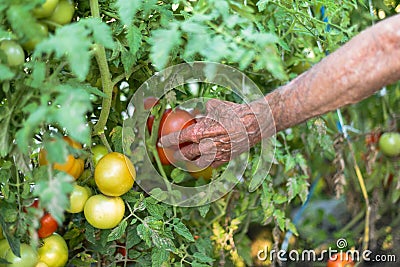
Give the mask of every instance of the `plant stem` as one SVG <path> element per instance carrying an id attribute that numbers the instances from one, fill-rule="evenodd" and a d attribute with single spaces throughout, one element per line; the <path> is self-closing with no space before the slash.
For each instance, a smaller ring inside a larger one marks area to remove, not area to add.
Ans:
<path id="1" fill-rule="evenodd" d="M 99 135 L 104 132 L 105 127 L 107 122 L 111 107 L 113 85 L 111 80 L 111 76 L 108 65 L 106 56 L 105 49 L 102 45 L 96 44 L 93 50 L 96 61 L 99 67 L 101 78 L 103 90 L 106 96 L 103 99 L 102 103 L 102 107 L 100 115 L 99 120 L 94 126 L 94 133 Z M 95 18 L 100 18 L 100 12 L 99 7 L 98 0 L 90 0 L 90 5 L 92 16 Z"/>

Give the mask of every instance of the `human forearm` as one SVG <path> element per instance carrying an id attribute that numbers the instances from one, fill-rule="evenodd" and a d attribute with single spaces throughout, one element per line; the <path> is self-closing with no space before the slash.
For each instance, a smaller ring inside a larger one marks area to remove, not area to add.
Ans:
<path id="1" fill-rule="evenodd" d="M 382 87 L 400 79 L 400 15 L 396 15 L 381 22 L 359 34 L 339 49 L 325 58 L 308 71 L 299 76 L 286 85 L 279 88 L 266 96 L 271 108 L 274 118 L 277 132 L 300 123 L 308 119 L 325 113 L 348 104 L 355 103 L 369 96 Z"/>

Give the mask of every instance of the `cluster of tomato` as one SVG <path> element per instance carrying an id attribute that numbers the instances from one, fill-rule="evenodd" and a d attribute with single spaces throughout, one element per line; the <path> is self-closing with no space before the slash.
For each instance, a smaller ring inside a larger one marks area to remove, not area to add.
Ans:
<path id="1" fill-rule="evenodd" d="M 68 260 L 68 247 L 66 241 L 59 234 L 55 233 L 58 227 L 58 222 L 48 213 L 46 211 L 40 220 L 40 227 L 38 230 L 38 235 L 42 240 L 42 244 L 37 251 L 35 250 L 29 245 L 25 243 L 20 244 L 20 257 L 17 257 L 13 252 L 7 240 L 4 237 L 0 226 L 0 257 L 8 262 L 7 264 L 0 264 L 0 267 L 60 267 L 65 265 Z M 39 209 L 39 201 L 36 199 L 30 206 L 23 209 L 26 213 L 28 208 Z"/>
<path id="2" fill-rule="evenodd" d="M 158 130 L 158 139 L 162 136 L 164 136 L 174 132 L 178 132 L 196 123 L 195 118 L 193 114 L 185 110 L 178 108 L 173 109 L 167 108 L 164 112 L 161 118 Z M 181 148 L 189 144 L 180 144 L 180 146 L 175 148 L 173 147 L 164 148 L 157 145 L 156 150 L 157 148 L 158 155 L 162 165 L 171 165 L 177 163 L 177 161 L 174 155 L 177 149 Z M 212 167 L 201 169 L 192 163 L 188 162 L 185 167 L 189 172 L 191 176 L 195 178 L 199 178 L 210 179 L 212 176 Z M 155 106 L 159 103 L 158 99 L 154 97 L 148 97 L 144 99 L 144 106 L 145 110 L 149 110 Z M 154 120 L 154 116 L 150 114 L 149 118 L 147 120 L 147 127 L 150 134 L 151 134 L 153 126 Z"/>
<path id="3" fill-rule="evenodd" d="M 21 44 L 14 40 L 2 40 L 0 43 L 1 60 L 5 61 L 9 67 L 16 67 L 22 65 L 25 61 L 25 54 L 23 48 L 27 51 L 33 51 L 37 44 L 49 35 L 49 27 L 53 28 L 56 26 L 67 24 L 71 22 L 75 9 L 75 5 L 73 1 L 69 0 L 46 0 L 43 4 L 32 11 L 33 15 L 38 21 L 38 34 L 31 39 L 21 41 Z"/>

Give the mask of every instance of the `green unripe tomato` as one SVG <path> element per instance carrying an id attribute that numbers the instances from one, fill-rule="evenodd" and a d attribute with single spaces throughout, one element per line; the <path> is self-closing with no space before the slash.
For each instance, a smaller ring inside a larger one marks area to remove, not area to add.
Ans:
<path id="1" fill-rule="evenodd" d="M 123 218 L 125 210 L 125 205 L 123 201 L 120 197 L 111 197 L 100 194 L 90 197 L 86 202 L 84 209 L 84 215 L 89 224 L 96 228 L 101 229 L 110 229 L 116 227 L 120 223 Z"/>
<path id="2" fill-rule="evenodd" d="M 5 55 L 6 56 L 7 64 L 11 67 L 22 65 L 25 61 L 25 56 L 24 52 L 22 48 L 19 44 L 14 41 L 10 40 L 3 40 L 0 44 L 0 48 Z"/>
<path id="3" fill-rule="evenodd" d="M 49 20 L 53 22 L 58 24 L 63 25 L 70 23 L 72 19 L 75 10 L 75 6 L 73 2 L 68 0 L 61 0 L 56 7 L 54 11 L 48 19 Z"/>
<path id="4" fill-rule="evenodd" d="M 30 40 L 22 44 L 22 46 L 25 50 L 29 51 L 33 51 L 37 44 L 41 42 L 44 38 L 48 36 L 48 28 L 45 24 L 41 23 L 39 23 L 39 34 Z"/>
<path id="5" fill-rule="evenodd" d="M 43 18 L 48 17 L 52 14 L 56 7 L 59 1 L 60 0 L 47 0 L 39 7 L 34 9 L 33 12 L 34 16 L 37 18 Z"/>
<path id="6" fill-rule="evenodd" d="M 387 156 L 392 157 L 399 156 L 400 154 L 400 133 L 394 132 L 388 132 L 383 134 L 382 134 L 379 140 L 379 147 L 383 154 Z"/>
<path id="7" fill-rule="evenodd" d="M 43 239 L 43 245 L 38 249 L 39 261 L 44 263 L 51 267 L 61 267 L 65 266 L 68 260 L 68 247 L 66 241 L 58 234 L 55 233 L 50 236 Z"/>
<path id="8" fill-rule="evenodd" d="M 95 167 L 101 158 L 102 158 L 109 153 L 107 149 L 104 145 L 100 145 L 100 144 L 98 145 L 94 145 L 96 146 L 92 147 L 92 151 L 93 157 L 92 157 L 94 165 Z"/>
<path id="9" fill-rule="evenodd" d="M 26 244 L 22 243 L 20 246 L 20 257 L 18 257 L 14 254 L 9 246 L 8 247 L 5 252 L 3 256 L 5 260 L 6 260 L 11 263 L 9 264 L 0 264 L 1 267 L 35 267 L 38 261 L 38 257 L 36 251 L 30 246 Z"/>
<path id="10" fill-rule="evenodd" d="M 71 213 L 78 213 L 83 211 L 86 202 L 91 195 L 91 192 L 89 188 L 81 186 L 77 184 L 73 184 L 73 190 L 70 195 L 69 197 L 70 203 L 69 208 L 66 210 Z"/>

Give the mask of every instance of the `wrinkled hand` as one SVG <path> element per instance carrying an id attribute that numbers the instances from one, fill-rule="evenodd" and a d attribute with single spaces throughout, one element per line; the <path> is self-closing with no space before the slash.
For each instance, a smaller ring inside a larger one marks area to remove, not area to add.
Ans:
<path id="1" fill-rule="evenodd" d="M 238 155 L 249 150 L 249 149 L 263 138 L 271 136 L 275 132 L 275 128 L 269 107 L 266 101 L 262 99 L 246 104 L 239 104 L 215 99 L 211 99 L 206 104 L 206 115 L 198 120 L 197 123 L 186 128 L 179 132 L 175 132 L 165 136 L 161 137 L 159 144 L 163 147 L 178 146 L 176 145 L 189 142 L 192 143 L 181 148 L 174 156 L 179 159 L 194 161 L 199 167 L 205 167 L 210 165 L 215 167 L 227 162 Z"/>

